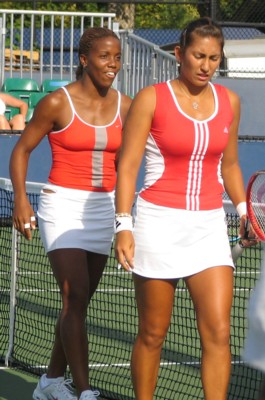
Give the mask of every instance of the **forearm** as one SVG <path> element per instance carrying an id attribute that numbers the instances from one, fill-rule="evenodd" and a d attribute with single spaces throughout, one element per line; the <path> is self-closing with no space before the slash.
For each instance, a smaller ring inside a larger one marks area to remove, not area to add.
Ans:
<path id="1" fill-rule="evenodd" d="M 222 170 L 222 174 L 224 182 L 224 186 L 226 191 L 228 195 L 235 207 L 240 203 L 246 201 L 246 199 L 244 183 L 243 177 L 240 166 L 236 163 L 235 164 L 227 168 L 223 168 Z"/>
<path id="2" fill-rule="evenodd" d="M 24 116 L 26 119 L 26 117 L 28 110 L 28 105 L 25 103 L 23 104 L 19 107 L 20 111 L 20 114 Z"/>
<path id="3" fill-rule="evenodd" d="M 21 200 L 24 197 L 26 197 L 26 186 L 25 181 L 26 183 L 27 170 L 28 166 L 29 154 L 25 152 L 23 152 L 19 149 L 15 148 L 12 153 L 10 160 L 9 170 L 14 192 L 15 203 L 17 199 Z"/>
<path id="4" fill-rule="evenodd" d="M 137 173 L 129 170 L 129 168 L 123 169 L 119 168 L 122 166 L 119 166 L 115 200 L 116 206 L 116 213 L 131 213 L 131 212 L 135 197 Z"/>

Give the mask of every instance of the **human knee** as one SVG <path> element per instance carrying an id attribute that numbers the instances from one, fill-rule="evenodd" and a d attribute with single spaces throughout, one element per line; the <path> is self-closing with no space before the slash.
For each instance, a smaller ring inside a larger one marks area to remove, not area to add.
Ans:
<path id="1" fill-rule="evenodd" d="M 14 116 L 11 122 L 12 124 L 12 128 L 15 130 L 23 130 L 25 127 L 25 118 L 22 114 L 18 114 Z"/>
<path id="2" fill-rule="evenodd" d="M 65 291 L 62 293 L 63 305 L 64 311 L 67 312 L 86 313 L 86 312 L 88 305 L 89 300 L 88 291 L 87 292 L 76 290 L 71 290 L 69 291 Z"/>
<path id="3" fill-rule="evenodd" d="M 6 118 L 5 115 L 0 115 L 0 129 L 10 129 L 10 127 L 9 123 Z"/>
<path id="4" fill-rule="evenodd" d="M 154 329 L 150 328 L 140 329 L 139 335 L 141 339 L 145 346 L 151 350 L 154 349 L 158 349 L 162 347 L 167 331 L 166 329 L 160 329 L 158 328 Z"/>
<path id="5" fill-rule="evenodd" d="M 230 328 L 229 324 L 225 323 L 218 323 L 220 324 L 215 324 L 206 330 L 202 331 L 201 337 L 203 345 L 205 346 L 209 345 L 220 346 L 225 346 L 229 345 L 230 339 Z"/>

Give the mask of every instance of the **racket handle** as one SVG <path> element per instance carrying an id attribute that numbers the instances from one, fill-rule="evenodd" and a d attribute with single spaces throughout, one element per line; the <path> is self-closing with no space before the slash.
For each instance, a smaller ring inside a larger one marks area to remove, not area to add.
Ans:
<path id="1" fill-rule="evenodd" d="M 231 251 L 233 262 L 236 263 L 237 259 L 241 256 L 244 250 L 244 247 L 241 246 L 240 243 L 237 243 L 232 249 Z"/>

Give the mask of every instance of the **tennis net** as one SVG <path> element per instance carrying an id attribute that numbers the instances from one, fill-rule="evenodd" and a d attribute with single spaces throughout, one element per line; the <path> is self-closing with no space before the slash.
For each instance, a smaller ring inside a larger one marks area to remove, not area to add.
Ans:
<path id="1" fill-rule="evenodd" d="M 60 296 L 39 236 L 38 228 L 34 233 L 32 242 L 28 242 L 12 228 L 13 193 L 10 181 L 6 179 L 0 179 L 0 317 L 0 359 L 1 363 L 39 375 L 46 371 L 53 342 L 54 327 L 60 308 Z M 134 290 L 130 273 L 118 269 L 112 250 L 101 282 L 92 300 L 87 318 L 90 352 L 90 376 L 93 387 L 98 388 L 103 398 L 129 400 L 134 399 L 130 375 L 130 358 L 132 346 L 137 330 L 137 314 L 134 297 Z M 180 282 L 177 291 L 171 325 L 163 349 L 158 382 L 155 399 L 168 400 L 193 400 L 204 399 L 200 379 L 200 341 L 197 331 L 194 311 L 189 295 L 184 283 Z M 246 308 L 249 295 L 259 275 L 261 256 L 261 246 L 246 250 L 238 261 L 235 274 L 234 299 L 231 321 L 232 372 L 228 399 L 253 399 L 257 397 L 261 378 L 261 373 L 246 366 L 242 361 L 240 356 L 244 343 L 247 327 Z M 225 205 L 227 213 L 228 227 L 231 236 L 236 235 L 239 221 L 229 201 L 225 201 Z M 36 211 L 41 184 L 27 183 L 27 190 L 30 201 Z"/>

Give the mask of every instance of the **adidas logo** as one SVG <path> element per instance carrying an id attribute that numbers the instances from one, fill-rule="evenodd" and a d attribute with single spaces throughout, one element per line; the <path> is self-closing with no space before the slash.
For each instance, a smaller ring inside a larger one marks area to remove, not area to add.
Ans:
<path id="1" fill-rule="evenodd" d="M 228 134 L 229 132 L 227 127 L 224 128 L 224 133 Z"/>

